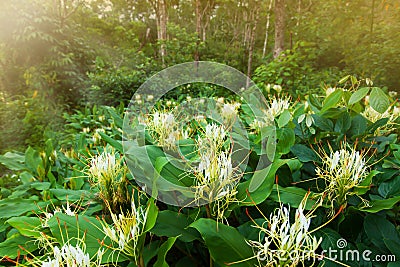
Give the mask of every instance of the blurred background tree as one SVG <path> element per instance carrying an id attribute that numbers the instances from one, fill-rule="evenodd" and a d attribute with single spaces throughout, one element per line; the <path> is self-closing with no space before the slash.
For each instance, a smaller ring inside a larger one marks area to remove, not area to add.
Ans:
<path id="1" fill-rule="evenodd" d="M 387 86 L 388 90 L 399 91 L 400 58 L 398 54 L 400 46 L 400 3 L 396 0 L 334 0 L 321 1 L 311 0 L 285 1 L 281 0 L 137 0 L 20 0 L 0 2 L 0 107 L 1 137 L 0 150 L 27 145 L 37 145 L 47 132 L 57 131 L 62 123 L 62 114 L 94 104 L 117 105 L 121 102 L 127 103 L 136 89 L 151 75 L 165 67 L 193 60 L 211 60 L 227 64 L 251 75 L 260 85 L 279 84 L 293 95 L 332 86 L 345 74 L 371 78 L 377 86 Z M 20 131 L 20 135 L 10 134 Z"/>

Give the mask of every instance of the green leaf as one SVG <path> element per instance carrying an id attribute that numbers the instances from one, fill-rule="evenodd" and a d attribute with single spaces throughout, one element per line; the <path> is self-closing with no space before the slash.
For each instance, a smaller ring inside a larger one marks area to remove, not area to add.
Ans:
<path id="1" fill-rule="evenodd" d="M 175 242 L 177 238 L 178 237 L 170 237 L 170 238 L 160 246 L 157 257 L 157 260 L 153 266 L 156 267 L 167 267 L 169 266 L 166 261 L 165 259 L 168 252 L 171 249 Z"/>
<path id="2" fill-rule="evenodd" d="M 394 225 L 384 218 L 384 217 L 377 215 L 370 214 L 365 217 L 364 224 L 364 229 L 368 237 L 375 246 L 381 249 L 386 247 L 390 252 L 394 253 L 398 258 L 400 255 L 400 251 L 396 250 L 400 245 L 400 237 Z"/>
<path id="3" fill-rule="evenodd" d="M 154 226 L 156 222 L 158 214 L 158 209 L 156 205 L 155 204 L 153 199 L 150 199 L 148 203 L 147 212 L 147 218 L 146 223 L 144 228 L 144 232 L 146 232 L 152 229 Z"/>
<path id="4" fill-rule="evenodd" d="M 359 209 L 362 211 L 364 211 L 370 213 L 374 213 L 378 212 L 382 210 L 389 209 L 393 208 L 393 207 L 396 203 L 400 202 L 400 196 L 398 196 L 396 197 L 387 199 L 377 200 L 372 200 L 369 202 L 370 206 L 371 207 L 366 207 Z"/>
<path id="5" fill-rule="evenodd" d="M 345 83 L 350 77 L 352 75 L 348 75 L 340 79 L 338 83 L 341 84 Z"/>
<path id="6" fill-rule="evenodd" d="M 191 228 L 186 228 L 194 221 L 184 214 L 175 212 L 168 210 L 163 211 L 159 212 L 157 220 L 155 226 L 151 230 L 152 233 L 158 236 L 177 237 L 184 242 L 190 242 L 200 237 L 197 231 Z"/>
<path id="7" fill-rule="evenodd" d="M 390 104 L 389 98 L 388 97 L 380 88 L 376 87 L 374 87 L 371 92 L 369 101 L 372 108 L 376 111 L 382 114 L 389 108 Z"/>
<path id="8" fill-rule="evenodd" d="M 102 139 L 113 147 L 118 151 L 122 153 L 123 153 L 123 147 L 120 141 L 118 141 L 114 139 L 106 134 L 102 132 L 98 132 Z"/>
<path id="9" fill-rule="evenodd" d="M 290 148 L 294 145 L 295 141 L 295 134 L 293 129 L 286 127 L 278 129 L 277 130 L 277 135 L 279 140 L 276 149 L 277 147 L 277 152 L 281 153 L 282 154 L 286 154 L 290 152 Z"/>
<path id="10" fill-rule="evenodd" d="M 84 190 L 80 190 L 60 189 L 50 189 L 50 191 L 56 198 L 60 200 L 77 201 L 85 200 L 86 201 L 91 199 L 94 198 L 94 194 L 92 191 Z"/>
<path id="11" fill-rule="evenodd" d="M 25 153 L 25 162 L 27 166 L 33 173 L 37 173 L 37 170 L 40 165 L 42 162 L 42 160 L 38 152 L 32 148 L 30 147 L 28 147 Z"/>
<path id="12" fill-rule="evenodd" d="M 217 224 L 217 222 L 211 219 L 200 218 L 189 226 L 198 230 L 203 238 L 213 260 L 222 266 L 227 266 L 227 264 L 246 259 L 250 260 L 242 262 L 233 265 L 238 267 L 245 266 L 254 266 L 256 262 L 254 259 L 249 259 L 254 256 L 253 251 L 249 245 L 246 242 L 245 238 L 233 227 L 222 224 Z"/>
<path id="13" fill-rule="evenodd" d="M 26 213 L 28 212 L 37 211 L 46 206 L 49 203 L 43 202 L 36 202 L 32 200 L 28 199 L 18 199 L 20 198 L 11 199 L 7 198 L 7 199 L 0 200 L 0 218 L 8 218 L 21 215 Z"/>
<path id="14" fill-rule="evenodd" d="M 308 192 L 302 188 L 296 187 L 283 187 L 279 186 L 277 190 L 275 187 L 270 195 L 271 199 L 277 202 L 282 202 L 280 203 L 288 204 L 292 207 L 297 208 Z M 313 193 L 310 193 L 310 194 L 307 200 L 305 208 L 306 210 L 310 210 L 312 207 L 316 205 L 318 199 L 313 199 Z M 278 191 L 279 189 L 279 193 L 278 195 Z"/>
<path id="15" fill-rule="evenodd" d="M 353 190 L 358 194 L 356 195 L 361 195 L 366 193 L 370 188 L 370 186 L 372 182 L 372 178 L 376 175 L 380 173 L 380 172 L 376 170 L 372 170 L 363 180 L 358 186 L 358 187 Z"/>
<path id="16" fill-rule="evenodd" d="M 31 217 L 21 216 L 19 217 L 13 217 L 6 221 L 9 224 L 20 232 L 20 234 L 29 237 L 33 237 L 38 238 L 42 236 L 37 228 L 37 227 L 41 226 L 41 222 L 39 218 L 35 217 Z"/>
<path id="17" fill-rule="evenodd" d="M 103 257 L 103 262 L 108 262 L 111 260 L 124 260 L 123 254 L 115 254 L 109 249 L 106 248 L 111 246 L 111 241 L 105 235 L 102 230 L 103 228 L 100 222 L 95 218 L 83 215 L 70 216 L 62 213 L 57 213 L 48 220 L 48 225 L 53 236 L 60 244 L 61 246 L 68 241 L 74 246 L 79 238 L 85 243 L 86 251 L 91 257 L 96 256 L 99 248 L 105 248 L 105 253 Z"/>
<path id="18" fill-rule="evenodd" d="M 291 114 L 289 110 L 284 110 L 280 116 L 279 115 L 278 123 L 278 127 L 281 128 L 287 125 L 292 118 Z"/>
<path id="19" fill-rule="evenodd" d="M 251 197 L 254 202 L 258 204 L 264 201 L 270 194 L 275 183 L 275 175 L 278 169 L 282 166 L 288 163 L 291 159 L 278 159 L 273 162 L 267 174 L 264 178 L 261 184 L 257 187 L 255 191 L 251 192 Z M 244 200 L 242 203 L 244 205 L 251 205 L 251 201 L 245 201 L 247 197 L 247 190 L 250 186 L 251 180 L 239 184 L 237 197 Z M 261 172 L 253 175 L 260 175 L 255 179 L 261 179 L 263 172 L 259 171 Z M 253 176 L 251 179 L 255 177 Z"/>
<path id="20" fill-rule="evenodd" d="M 365 97 L 368 93 L 370 88 L 368 87 L 363 87 L 361 88 L 360 88 L 355 92 L 352 94 L 349 100 L 348 104 L 350 105 L 354 104 L 358 102 Z"/>
<path id="21" fill-rule="evenodd" d="M 19 234 L 15 234 L 10 237 L 7 238 L 4 242 L 0 243 L 0 258 L 7 256 L 12 259 L 14 259 L 18 257 L 18 255 L 25 255 L 38 249 L 38 247 L 35 243 L 35 240 L 21 235 Z M 21 247 L 22 245 L 23 249 Z"/>
<path id="22" fill-rule="evenodd" d="M 359 114 L 358 114 L 352 118 L 351 122 L 351 126 L 348 132 L 353 136 L 356 136 L 361 135 L 366 133 L 367 126 L 368 124 L 368 120 L 363 116 Z"/>
<path id="23" fill-rule="evenodd" d="M 351 126 L 351 120 L 350 116 L 348 112 L 343 112 L 336 122 L 334 130 L 335 130 L 335 132 L 343 133 L 343 134 L 347 132 L 347 130 L 349 130 Z"/>
<path id="24" fill-rule="evenodd" d="M 258 189 L 268 176 L 269 171 L 270 172 L 272 165 L 269 165 L 269 166 L 265 168 L 260 170 L 256 170 L 253 175 L 250 181 L 249 187 L 249 191 L 250 193 L 253 192 Z"/>
<path id="25" fill-rule="evenodd" d="M 329 95 L 325 100 L 322 107 L 321 112 L 324 112 L 334 107 L 341 101 L 343 92 L 341 89 L 337 89 Z"/>
<path id="26" fill-rule="evenodd" d="M 310 148 L 304 145 L 300 144 L 294 144 L 296 145 L 292 146 L 291 151 L 301 162 L 318 161 L 319 159 L 318 155 Z"/>
<path id="27" fill-rule="evenodd" d="M 333 123 L 330 119 L 326 118 L 324 118 L 316 114 L 313 114 L 312 117 L 313 117 L 315 126 L 319 128 L 324 131 L 330 132 L 333 131 L 334 124 Z"/>
<path id="28" fill-rule="evenodd" d="M 20 153 L 8 152 L 3 155 L 0 155 L 0 163 L 7 167 L 8 169 L 16 171 L 25 170 L 26 168 L 26 166 L 24 164 L 25 160 L 25 156 L 22 154 Z"/>

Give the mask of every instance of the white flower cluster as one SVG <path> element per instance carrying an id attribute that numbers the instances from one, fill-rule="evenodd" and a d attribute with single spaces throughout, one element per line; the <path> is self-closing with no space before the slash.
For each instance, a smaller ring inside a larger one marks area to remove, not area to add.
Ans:
<path id="1" fill-rule="evenodd" d="M 382 133 L 386 133 L 391 131 L 395 122 L 398 118 L 400 114 L 400 110 L 397 106 L 389 107 L 384 113 L 380 113 L 372 108 L 369 104 L 362 113 L 363 116 L 367 119 L 373 123 L 374 123 L 381 119 L 386 118 L 388 119 L 388 121 L 385 125 L 378 128 L 375 132 L 376 135 L 381 135 Z"/>
<path id="2" fill-rule="evenodd" d="M 295 266 L 299 263 L 309 258 L 315 258 L 316 256 L 315 252 L 322 241 L 322 238 L 318 239 L 310 234 L 309 229 L 311 221 L 311 217 L 304 214 L 303 201 L 296 210 L 294 223 L 290 223 L 290 209 L 283 206 L 275 210 L 268 221 L 264 223 L 269 227 L 255 226 L 260 229 L 260 241 L 249 241 L 249 244 L 254 248 L 258 259 L 262 266 L 265 266 L 265 262 L 268 262 L 269 266 Z M 264 238 L 261 237 L 265 234 Z"/>
<path id="3" fill-rule="evenodd" d="M 351 180 L 355 183 L 360 183 L 365 176 L 367 172 L 367 168 L 365 160 L 359 151 L 354 150 L 350 151 L 342 149 L 331 154 L 330 157 L 326 159 L 326 164 L 329 169 L 330 173 L 337 177 L 337 179 L 344 180 Z"/>
<path id="4" fill-rule="evenodd" d="M 170 149 L 174 149 L 176 146 L 176 142 L 184 135 L 179 127 L 179 123 L 177 122 L 173 113 L 169 112 L 162 112 L 158 111 L 153 114 L 151 119 L 146 123 L 148 128 L 151 132 L 154 139 L 163 147 Z"/>
<path id="5" fill-rule="evenodd" d="M 291 103 L 289 97 L 280 98 L 275 96 L 270 99 L 270 101 L 267 105 L 267 109 L 263 110 L 264 116 L 261 118 L 257 118 L 250 124 L 250 128 L 256 131 L 258 131 L 263 127 L 271 125 L 273 125 L 275 118 L 276 118 L 280 115 L 286 110 L 290 108 Z"/>
<path id="6" fill-rule="evenodd" d="M 58 267 L 62 266 L 71 267 L 90 267 L 91 265 L 89 254 L 84 252 L 77 244 L 75 247 L 69 244 L 65 244 L 61 247 L 61 251 L 56 245 L 53 249 L 54 259 L 48 259 L 48 261 L 42 262 L 42 267 Z"/>
<path id="7" fill-rule="evenodd" d="M 319 178 L 325 180 L 326 186 L 324 190 L 321 194 L 321 197 L 325 197 L 331 202 L 332 214 L 334 213 L 335 205 L 341 206 L 347 204 L 347 196 L 355 194 L 352 189 L 360 185 L 363 180 L 369 175 L 368 166 L 364 157 L 363 153 L 358 151 L 354 148 L 347 149 L 344 147 L 341 149 L 330 153 L 330 155 L 321 156 L 323 163 L 322 167 L 316 167 L 316 173 Z M 362 201 L 366 204 L 369 204 L 365 201 Z"/>
<path id="8" fill-rule="evenodd" d="M 41 223 L 42 227 L 48 227 L 48 222 L 55 214 L 59 213 L 63 213 L 69 216 L 76 216 L 77 214 L 76 210 L 71 210 L 71 208 L 69 202 L 67 201 L 66 207 L 62 206 L 62 208 L 58 207 L 55 208 L 53 212 L 54 213 L 48 212 L 44 212 L 44 216 L 45 216 Z"/>
<path id="9" fill-rule="evenodd" d="M 90 174 L 92 179 L 96 181 L 101 179 L 101 177 L 108 177 L 112 176 L 116 173 L 117 173 L 120 167 L 117 163 L 116 158 L 114 153 L 103 152 L 103 153 L 92 158 L 89 170 L 89 174 Z"/>
<path id="10" fill-rule="evenodd" d="M 226 103 L 222 105 L 221 106 L 221 112 L 220 110 L 221 115 L 225 122 L 229 125 L 234 121 L 238 113 L 238 110 L 240 106 L 240 103 L 232 102 L 234 103 Z"/>
<path id="11" fill-rule="evenodd" d="M 107 237 L 108 237 L 114 242 L 118 244 L 119 251 L 120 251 L 126 255 L 134 257 L 136 260 L 138 256 L 136 249 L 139 238 L 144 231 L 144 227 L 146 223 L 148 211 L 147 209 L 145 210 L 142 206 L 136 207 L 135 203 L 132 199 L 131 206 L 131 211 L 126 214 L 123 213 L 119 214 L 115 214 L 111 212 L 111 217 L 114 224 L 111 226 L 104 222 L 103 225 L 103 230 Z"/>
<path id="12" fill-rule="evenodd" d="M 230 203 L 236 200 L 235 196 L 237 192 L 236 189 L 240 175 L 232 165 L 231 152 L 225 151 L 224 144 L 226 142 L 227 134 L 223 126 L 215 124 L 206 125 L 204 133 L 198 137 L 197 142 L 199 157 L 199 165 L 193 170 L 196 176 L 195 195 L 197 201 L 214 202 L 213 214 L 219 219 L 223 219 L 224 212 Z"/>

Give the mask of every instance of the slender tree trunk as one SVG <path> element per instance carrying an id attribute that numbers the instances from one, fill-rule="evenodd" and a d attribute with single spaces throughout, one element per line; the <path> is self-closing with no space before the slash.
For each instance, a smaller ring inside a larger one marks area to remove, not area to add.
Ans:
<path id="1" fill-rule="evenodd" d="M 202 20 L 200 12 L 200 0 L 194 0 L 195 2 L 196 23 L 196 32 L 197 36 L 196 45 L 195 57 L 195 61 L 199 61 L 200 58 L 199 53 L 200 38 L 201 32 L 201 20 Z"/>
<path id="2" fill-rule="evenodd" d="M 160 5 L 159 8 L 160 8 L 159 12 L 160 14 L 159 18 L 160 22 L 160 39 L 158 39 L 162 42 L 160 48 L 160 53 L 162 61 L 162 66 L 165 67 L 166 46 L 165 42 L 167 39 L 167 23 L 168 19 L 167 14 L 167 9 L 166 0 L 161 0 L 159 1 Z"/>
<path id="3" fill-rule="evenodd" d="M 285 34 L 284 36 L 285 24 L 285 0 L 275 0 L 275 37 L 274 54 L 273 52 L 274 58 L 276 58 L 283 52 L 284 48 L 284 40 Z"/>
<path id="4" fill-rule="evenodd" d="M 247 77 L 246 87 L 248 87 L 250 82 L 250 79 L 252 72 L 253 55 L 255 40 L 257 26 L 259 18 L 259 7 L 257 2 L 255 2 L 254 10 L 252 12 L 252 16 L 251 16 L 253 23 L 250 34 L 248 54 L 247 74 L 248 79 Z"/>
<path id="5" fill-rule="evenodd" d="M 265 37 L 264 41 L 262 57 L 264 58 L 266 54 L 266 50 L 268 42 L 269 33 L 270 21 L 270 17 L 272 6 L 274 0 L 270 0 L 267 13 L 266 29 L 265 33 Z"/>

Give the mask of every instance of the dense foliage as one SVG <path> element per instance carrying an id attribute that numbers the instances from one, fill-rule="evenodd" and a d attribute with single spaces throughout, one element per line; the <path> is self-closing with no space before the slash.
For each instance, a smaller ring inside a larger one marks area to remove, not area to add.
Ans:
<path id="1" fill-rule="evenodd" d="M 177 184 L 190 183 L 202 189 L 199 198 L 212 197 L 206 193 L 209 189 L 221 196 L 205 206 L 180 208 L 164 204 L 147 197 L 136 184 L 124 161 L 129 154 L 123 154 L 121 135 L 123 107 L 113 108 L 106 106 L 87 108 L 72 115 L 64 115 L 67 123 L 60 141 L 49 138 L 40 149 L 28 148 L 24 153 L 8 152 L 0 157 L 0 162 L 7 171 L 2 180 L 0 211 L 2 221 L 0 251 L 4 264 L 11 265 L 17 262 L 23 266 L 54 266 L 55 261 L 77 260 L 78 256 L 89 261 L 91 266 L 114 264 L 121 266 L 227 266 L 254 266 L 257 262 L 256 255 L 272 256 L 276 264 L 322 264 L 336 266 L 325 253 L 321 259 L 322 250 L 337 249 L 342 237 L 348 245 L 343 250 L 371 251 L 371 260 L 377 255 L 396 255 L 382 263 L 374 262 L 372 266 L 395 266 L 400 242 L 400 236 L 397 231 L 399 194 L 398 181 L 398 138 L 399 109 L 381 88 L 373 86 L 370 80 L 358 80 L 353 76 L 346 76 L 324 95 L 311 94 L 299 99 L 289 98 L 278 85 L 265 87 L 264 93 L 270 101 L 264 117 L 254 117 L 246 105 L 233 96 L 216 99 L 226 123 L 230 123 L 236 113 L 248 129 L 251 150 L 246 167 L 238 166 L 227 187 L 209 180 L 202 180 L 198 169 L 192 178 L 185 176 L 164 158 L 167 152 L 179 148 L 189 160 L 200 161 L 210 148 L 200 140 L 206 138 L 212 145 L 215 137 L 203 136 L 216 131 L 222 131 L 218 138 L 225 135 L 226 124 L 215 124 L 201 118 L 195 120 L 189 135 L 181 135 L 173 131 L 174 106 L 178 104 L 174 99 L 162 99 L 159 110 L 142 118 L 148 130 L 148 140 L 144 148 L 154 156 L 154 165 L 158 172 Z M 269 249 L 280 248 L 290 251 L 289 247 L 285 247 L 282 232 L 273 232 L 271 224 L 281 227 L 288 223 L 290 230 L 288 236 L 294 238 L 302 233 L 302 245 L 290 248 L 300 253 L 307 249 L 311 251 L 311 258 L 283 261 L 265 248 L 269 239 L 276 244 Z M 263 152 L 260 148 L 260 136 L 269 124 L 276 125 L 276 152 L 270 169 L 260 176 L 254 172 L 255 164 Z M 370 266 L 371 262 L 341 259 L 340 263 L 352 266 Z M 229 138 L 218 149 L 218 158 L 229 155 Z M 145 104 L 146 99 L 137 98 L 138 104 Z M 223 169 L 224 162 L 217 160 L 218 167 Z M 198 148 L 200 159 L 192 156 Z M 88 266 L 82 262 L 72 266 Z M 161 124 L 169 115 L 168 124 Z M 259 260 L 260 267 L 267 263 Z"/>

